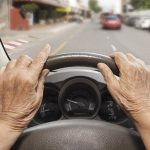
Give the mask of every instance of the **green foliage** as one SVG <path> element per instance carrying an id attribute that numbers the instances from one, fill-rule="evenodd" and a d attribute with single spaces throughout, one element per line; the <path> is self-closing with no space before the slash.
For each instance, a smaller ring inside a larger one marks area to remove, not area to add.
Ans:
<path id="1" fill-rule="evenodd" d="M 101 9 L 98 4 L 98 1 L 96 0 L 89 0 L 89 8 L 96 13 L 97 13 L 101 11 Z"/>
<path id="2" fill-rule="evenodd" d="M 131 0 L 131 4 L 136 8 L 134 9 L 149 9 L 150 7 L 150 0 Z"/>
<path id="3" fill-rule="evenodd" d="M 143 7 L 143 8 L 148 9 L 150 8 L 150 0 L 145 0 Z"/>
<path id="4" fill-rule="evenodd" d="M 49 14 L 47 10 L 40 10 L 39 15 L 39 19 L 44 20 L 48 19 Z"/>
<path id="5" fill-rule="evenodd" d="M 32 3 L 28 4 L 26 4 L 22 5 L 20 9 L 21 9 L 21 13 L 25 15 L 25 14 L 29 12 L 33 13 L 37 11 L 39 8 L 40 7 L 36 4 Z"/>

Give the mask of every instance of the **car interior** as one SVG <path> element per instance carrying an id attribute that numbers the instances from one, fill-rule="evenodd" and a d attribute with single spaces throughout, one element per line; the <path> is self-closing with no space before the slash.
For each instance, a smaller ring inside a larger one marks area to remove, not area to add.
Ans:
<path id="1" fill-rule="evenodd" d="M 111 69 L 118 79 L 119 77 L 119 72 L 114 60 L 110 57 L 99 54 L 89 53 L 69 53 L 65 54 L 51 56 L 50 55 L 44 67 L 50 70 L 50 72 L 45 81 L 44 94 L 42 103 L 38 112 L 28 127 L 23 133 L 12 149 L 13 150 L 30 150 L 28 149 L 37 150 L 128 150 L 143 150 L 145 149 L 140 137 L 130 119 L 120 108 L 110 94 L 108 90 L 102 75 L 97 68 L 97 64 L 100 62 L 107 64 Z M 0 57 L 5 55 L 4 59 L 0 59 L 2 65 L 6 64 L 9 60 L 9 59 L 1 40 Z"/>

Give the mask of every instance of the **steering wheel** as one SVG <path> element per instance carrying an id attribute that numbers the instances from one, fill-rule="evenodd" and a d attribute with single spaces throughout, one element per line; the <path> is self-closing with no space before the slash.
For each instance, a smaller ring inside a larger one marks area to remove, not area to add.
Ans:
<path id="1" fill-rule="evenodd" d="M 71 120 L 61 120 L 36 126 L 31 128 L 26 129 L 21 136 L 12 149 L 15 150 L 143 150 L 145 149 L 139 135 L 135 132 L 120 126 L 105 122 L 96 120 L 73 119 Z M 65 54 L 54 56 L 49 57 L 44 67 L 50 70 L 53 70 L 66 67 L 77 66 L 84 66 L 97 68 L 97 63 L 101 62 L 107 64 L 113 72 L 114 74 L 119 76 L 119 71 L 113 59 L 107 56 L 102 55 L 98 54 L 88 53 L 72 53 L 68 54 Z"/>

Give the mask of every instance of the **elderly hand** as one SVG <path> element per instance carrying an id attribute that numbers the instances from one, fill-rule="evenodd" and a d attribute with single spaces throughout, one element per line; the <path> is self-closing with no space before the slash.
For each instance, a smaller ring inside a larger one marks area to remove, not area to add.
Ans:
<path id="1" fill-rule="evenodd" d="M 14 130 L 22 131 L 28 124 L 34 116 L 38 109 L 41 103 L 43 95 L 43 87 L 45 77 L 48 73 L 49 72 L 47 69 L 43 70 L 44 63 L 45 63 L 49 55 L 50 50 L 50 46 L 48 44 L 43 51 L 41 51 L 37 57 L 33 60 L 29 57 L 25 55 L 20 57 L 18 60 L 13 60 L 8 63 L 6 67 L 3 67 L 0 71 L 0 122 L 5 124 Z"/>
<path id="2" fill-rule="evenodd" d="M 150 68 L 141 60 L 135 57 L 131 54 L 126 55 L 120 52 L 115 52 L 117 53 L 114 53 L 113 57 L 120 71 L 120 79 L 117 79 L 110 69 L 109 67 L 102 63 L 98 64 L 98 68 L 99 68 L 104 77 L 109 91 L 116 101 L 127 114 L 132 117 L 132 118 L 137 126 L 141 126 L 145 128 L 147 127 L 150 128 Z"/>

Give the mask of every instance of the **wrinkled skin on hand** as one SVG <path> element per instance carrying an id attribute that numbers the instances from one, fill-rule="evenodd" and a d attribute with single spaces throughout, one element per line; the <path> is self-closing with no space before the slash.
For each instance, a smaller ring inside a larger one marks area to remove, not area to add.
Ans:
<path id="1" fill-rule="evenodd" d="M 147 65 L 141 60 L 135 57 L 131 54 L 126 55 L 120 52 L 115 52 L 117 53 L 114 53 L 112 57 L 113 57 L 119 69 L 120 73 L 120 77 L 118 80 L 107 65 L 101 63 L 97 65 L 103 75 L 107 85 L 109 91 L 116 101 L 127 114 L 134 120 L 137 125 L 141 126 L 146 127 L 148 119 L 149 121 L 150 119 L 150 69 L 148 65 Z"/>
<path id="2" fill-rule="evenodd" d="M 11 127 L 12 129 L 17 130 L 21 130 L 25 128 L 34 116 L 38 109 L 41 103 L 43 95 L 44 80 L 49 71 L 47 69 L 43 70 L 44 63 L 45 63 L 48 57 L 50 49 L 50 45 L 47 45 L 44 50 L 40 52 L 39 56 L 33 60 L 29 57 L 25 55 L 21 56 L 18 60 L 13 60 L 8 63 L 6 67 L 2 67 L 0 71 L 0 121 L 3 122 Z"/>

